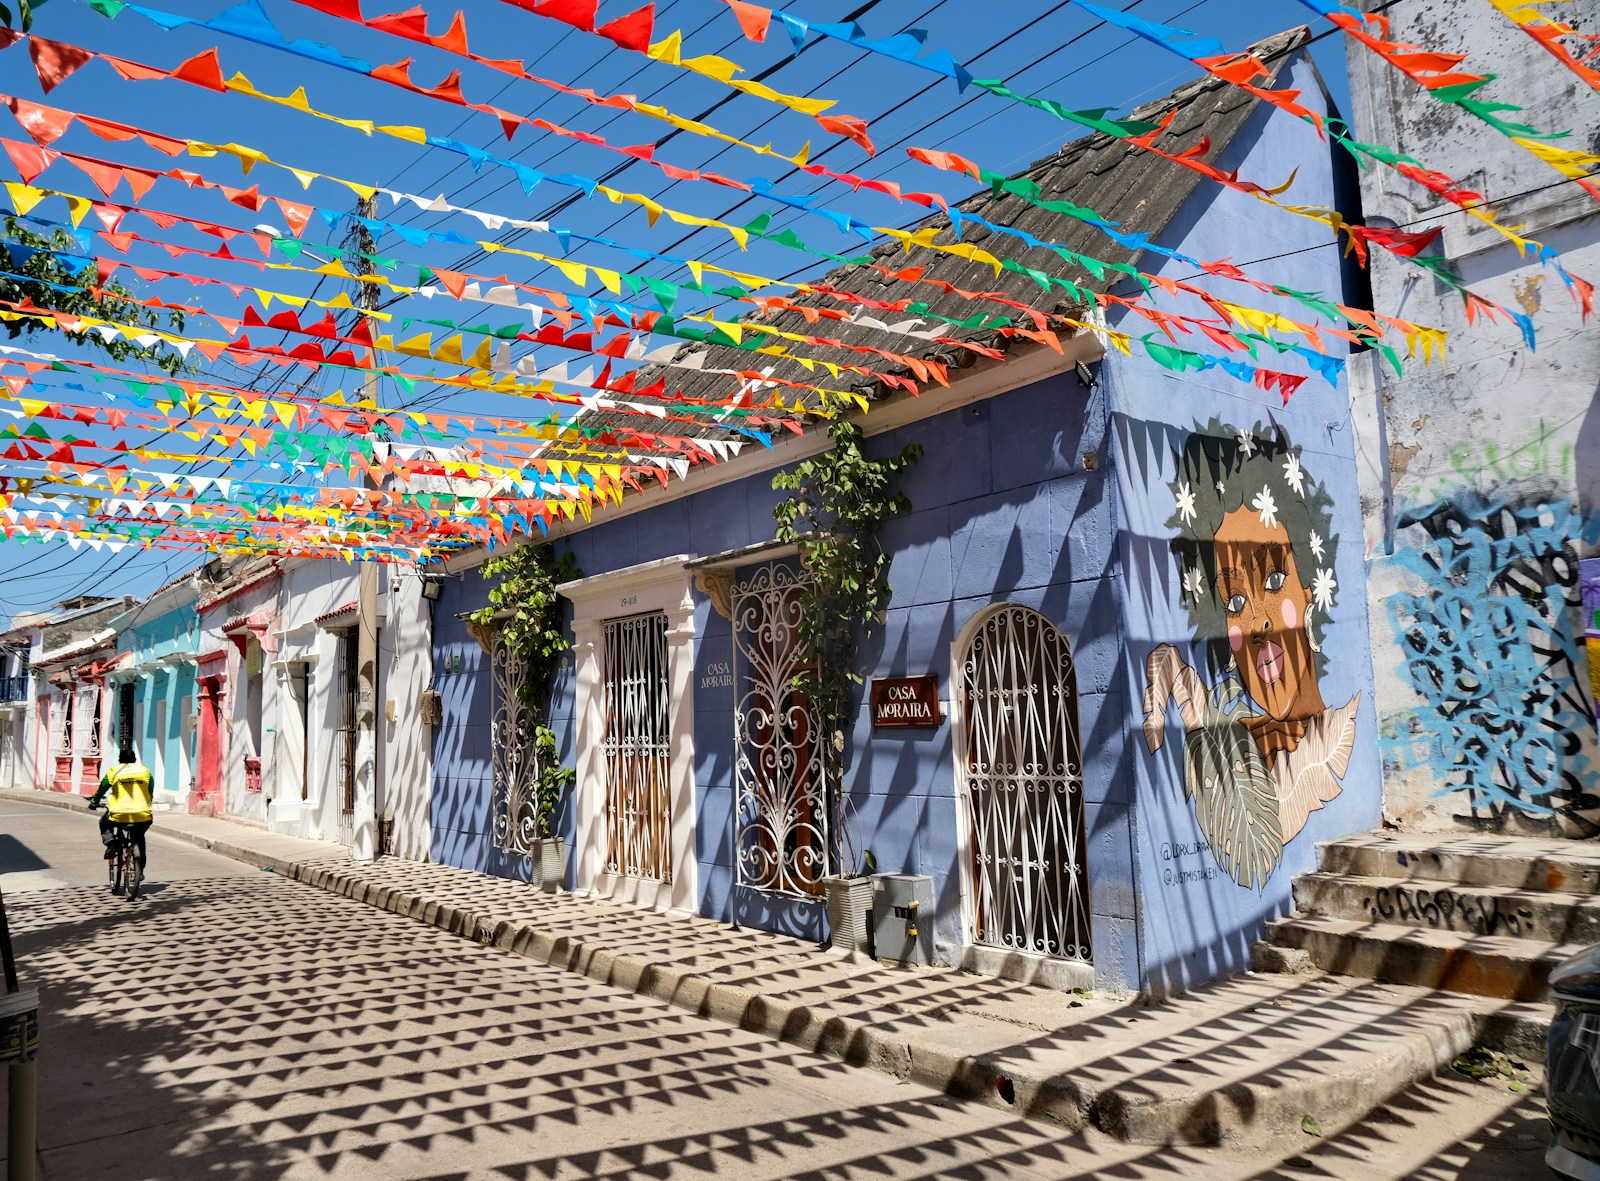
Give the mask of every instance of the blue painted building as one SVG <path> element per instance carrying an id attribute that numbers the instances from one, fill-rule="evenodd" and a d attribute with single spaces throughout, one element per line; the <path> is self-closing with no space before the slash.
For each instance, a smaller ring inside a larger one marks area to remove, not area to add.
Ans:
<path id="1" fill-rule="evenodd" d="M 119 744 L 130 740 L 139 758 L 153 773 L 157 809 L 186 811 L 196 771 L 196 666 L 200 637 L 199 617 L 194 607 L 198 592 L 189 573 L 165 585 L 111 622 L 117 633 L 117 656 L 110 673 L 112 720 L 109 732 Z"/>
<path id="2" fill-rule="evenodd" d="M 922 916 L 933 960 L 1062 985 L 1166 991 L 1243 967 L 1266 920 L 1290 910 L 1290 877 L 1312 865 L 1316 840 L 1372 827 L 1379 810 L 1354 469 L 1343 387 L 1343 338 L 1298 336 L 1281 322 L 1235 375 L 1162 349 L 1216 350 L 1192 324 L 1174 335 L 1118 300 L 1143 294 L 1125 264 L 1307 323 L 1330 323 L 1290 300 L 1197 273 L 1195 259 L 1275 259 L 1260 269 L 1282 287 L 1358 304 L 1325 225 L 1286 216 L 1110 136 L 1090 136 L 1029 169 L 1041 195 L 1098 210 L 1121 227 L 1119 241 L 1016 195 L 963 201 L 964 241 L 1081 284 L 1077 292 L 926 248 L 878 256 L 887 268 L 922 266 L 916 279 L 859 268 L 829 275 L 832 285 L 894 306 L 827 329 L 850 342 L 898 338 L 949 364 L 949 387 L 885 397 L 861 419 L 875 455 L 919 443 L 924 457 L 902 480 L 914 510 L 883 528 L 894 599 L 857 669 L 885 695 L 916 691 L 896 678 L 935 677 L 937 724 L 896 727 L 865 698 L 848 733 L 841 806 L 820 778 L 819 734 L 793 685 L 800 564 L 774 537 L 772 471 L 824 449 L 821 430 L 694 469 L 669 487 L 552 531 L 584 573 L 569 587 L 573 648 L 554 688 L 553 722 L 578 783 L 556 816 L 570 849 L 567 886 L 810 938 L 828 934 L 821 879 L 860 868 L 869 848 L 878 872 L 929 878 L 933 912 Z M 456 559 L 435 609 L 434 685 L 443 700 L 433 746 L 432 857 L 524 879 L 532 863 L 515 830 L 522 790 L 495 755 L 505 658 L 491 635 L 464 622 L 488 589 L 468 559 Z M 1173 119 L 1158 146 L 1173 156 L 1205 141 L 1205 160 L 1263 184 L 1296 173 L 1295 203 L 1335 208 L 1347 197 L 1341 166 L 1310 126 L 1219 82 L 1191 84 L 1134 116 Z M 1061 335 L 1059 351 L 986 322 L 950 327 L 979 308 L 952 291 L 930 299 L 927 280 L 1003 293 L 1018 304 L 1099 324 Z M 695 396 L 726 396 L 748 354 L 708 345 L 655 374 Z M 1260 46 L 1280 85 L 1321 101 L 1302 30 Z M 1151 305 L 1238 333 L 1253 331 L 1195 295 L 1157 286 Z M 1006 225 L 1114 265 L 1095 277 L 1002 228 Z M 969 343 L 1008 349 L 1004 361 L 976 360 Z"/>

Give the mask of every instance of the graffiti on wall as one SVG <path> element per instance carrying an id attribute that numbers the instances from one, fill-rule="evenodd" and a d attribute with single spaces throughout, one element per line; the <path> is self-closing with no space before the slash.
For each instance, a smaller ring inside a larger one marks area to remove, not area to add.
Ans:
<path id="1" fill-rule="evenodd" d="M 1171 527 L 1181 598 L 1210 679 L 1186 662 L 1176 645 L 1162 643 L 1147 658 L 1144 735 L 1152 755 L 1162 747 L 1170 708 L 1184 726 L 1183 775 L 1186 792 L 1217 865 L 1241 886 L 1261 889 L 1281 860 L 1283 846 L 1301 832 L 1310 814 L 1339 795 L 1354 743 L 1359 695 L 1332 708 L 1324 702 L 1320 680 L 1326 660 L 1321 641 L 1338 592 L 1330 495 L 1302 466 L 1302 451 L 1277 427 L 1234 431 L 1216 420 L 1190 434 L 1178 454 Z"/>
<path id="2" fill-rule="evenodd" d="M 1595 730 L 1582 623 L 1577 544 L 1600 538 L 1600 518 L 1586 522 L 1570 502 L 1515 504 L 1466 491 L 1449 500 L 1401 513 L 1395 561 L 1411 576 L 1415 587 L 1388 597 L 1388 616 L 1403 655 L 1402 675 L 1423 703 L 1385 743 L 1391 765 L 1431 770 L 1443 795 L 1463 792 L 1474 817 L 1496 822 L 1512 811 L 1573 817 L 1600 807 L 1588 746 Z"/>

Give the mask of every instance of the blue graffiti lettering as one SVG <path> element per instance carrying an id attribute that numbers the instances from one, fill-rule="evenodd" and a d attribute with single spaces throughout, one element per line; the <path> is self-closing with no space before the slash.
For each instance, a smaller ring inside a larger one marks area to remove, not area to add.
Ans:
<path id="1" fill-rule="evenodd" d="M 1388 756 L 1402 766 L 1428 767 L 1442 784 L 1439 795 L 1465 791 L 1474 813 L 1496 817 L 1512 809 L 1534 814 L 1573 813 L 1596 808 L 1595 777 L 1584 743 L 1595 732 L 1582 634 L 1574 625 L 1579 588 L 1576 542 L 1600 539 L 1600 517 L 1586 520 L 1568 503 L 1515 505 L 1466 491 L 1449 501 L 1400 514 L 1401 528 L 1419 527 L 1427 540 L 1398 550 L 1394 560 L 1420 583 L 1417 593 L 1401 592 L 1388 598 L 1388 616 L 1404 654 L 1403 673 L 1426 706 L 1414 711 L 1404 731 L 1387 739 Z"/>

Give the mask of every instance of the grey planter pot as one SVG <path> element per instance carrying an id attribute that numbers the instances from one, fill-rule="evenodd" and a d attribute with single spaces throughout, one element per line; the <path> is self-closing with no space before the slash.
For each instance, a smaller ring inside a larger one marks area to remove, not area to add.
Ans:
<path id="1" fill-rule="evenodd" d="M 538 838 L 534 843 L 532 851 L 532 884 L 546 893 L 554 893 L 561 889 L 565 879 L 568 857 L 567 845 L 564 839 L 556 837 Z"/>
<path id="2" fill-rule="evenodd" d="M 871 876 L 858 876 L 853 878 L 829 877 L 824 880 L 831 946 L 871 956 L 873 952 L 871 915 L 874 886 Z"/>

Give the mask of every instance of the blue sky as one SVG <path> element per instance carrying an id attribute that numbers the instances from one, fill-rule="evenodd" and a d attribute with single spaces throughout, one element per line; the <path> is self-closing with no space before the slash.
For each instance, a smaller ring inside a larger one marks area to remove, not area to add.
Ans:
<path id="1" fill-rule="evenodd" d="M 748 42 L 721 0 L 667 0 L 657 8 L 656 36 L 680 27 L 688 53 L 724 53 L 776 89 L 837 100 L 836 110 L 869 119 L 878 156 L 824 133 L 805 117 L 610 46 L 608 42 L 493 0 L 472 0 L 463 7 L 474 53 L 521 58 L 530 71 L 572 86 L 633 94 L 743 138 L 791 152 L 810 140 L 814 159 L 839 169 L 960 198 L 970 190 L 959 178 L 908 160 L 903 149 L 911 145 L 957 151 L 996 171 L 1014 171 L 1076 137 L 1078 128 L 1037 112 L 832 41 L 814 39 L 798 57 L 776 27 L 764 45 Z M 124 82 L 103 62 L 91 62 L 45 97 L 20 43 L 5 51 L 0 77 L 8 94 L 185 138 L 247 144 L 284 163 L 513 217 L 532 218 L 653 250 L 777 276 L 816 274 L 826 262 L 762 243 L 742 255 L 721 231 L 687 229 L 548 181 L 526 194 L 507 168 L 474 169 L 459 154 L 347 129 L 240 95 L 209 92 L 171 80 Z M 924 27 L 929 48 L 947 48 L 978 76 L 1004 78 L 1015 90 L 1082 108 L 1130 109 L 1196 76 L 1195 68 L 1067 3 L 975 4 L 968 0 L 883 0 L 870 4 L 797 0 L 791 11 L 812 21 L 835 21 L 855 11 L 870 36 Z M 225 75 L 243 71 L 260 90 L 282 96 L 303 85 L 312 106 L 338 116 L 425 127 L 550 173 L 607 174 L 626 157 L 523 127 L 508 144 L 495 118 L 406 92 L 372 79 L 193 27 L 164 31 L 130 10 L 109 21 L 78 0 L 52 0 L 37 12 L 34 32 L 165 69 L 215 45 Z M 642 116 L 610 110 L 284 0 L 263 0 L 278 29 L 380 64 L 413 58 L 412 79 L 428 88 L 460 66 L 465 96 L 628 144 L 659 142 L 668 127 Z M 79 593 L 142 594 L 200 561 L 195 554 L 73 551 L 63 543 L 0 542 L 0 615 L 41 608 Z M 913 222 L 920 209 L 790 172 L 768 158 L 681 133 L 660 148 L 657 158 L 738 178 L 767 177 L 785 194 L 818 193 L 829 205 L 883 226 Z M 608 183 L 696 214 L 743 224 L 764 210 L 818 248 L 855 253 L 863 243 L 840 236 L 826 221 L 706 183 L 670 182 L 654 167 L 632 162 Z M 1137 16 L 1190 28 L 1236 48 L 1307 21 L 1306 8 L 1279 0 L 1121 0 Z M 349 191 L 320 182 L 304 193 L 287 172 L 261 166 L 245 180 L 231 158 L 169 161 L 139 144 L 108 143 L 75 126 L 55 147 L 130 164 L 190 168 L 213 180 L 338 209 L 354 206 Z M 129 260 L 294 293 L 333 296 L 340 285 L 301 274 L 168 256 L 156 247 L 134 245 Z M 420 249 L 387 234 L 378 248 L 397 258 L 563 287 L 555 271 L 503 254 L 487 261 L 458 246 L 434 243 Z M 218 195 L 162 180 L 141 204 L 246 228 L 283 219 L 234 207 Z M 337 377 L 307 370 L 241 369 L 224 361 L 206 371 L 219 382 L 265 390 L 283 382 L 311 397 L 333 393 Z M 492 236 L 472 219 L 395 207 L 380 198 L 379 217 L 482 239 Z M 140 290 L 236 316 L 244 306 L 215 285 L 197 288 L 169 280 Z M 1349 108 L 1340 39 L 1329 35 L 1312 50 L 1338 106 Z M 226 0 L 160 0 L 150 6 L 202 19 L 228 8 Z M 59 163 L 36 182 L 42 187 L 94 193 L 84 175 Z M 242 462 L 194 470 L 288 481 L 305 475 Z M 412 300 L 392 310 L 467 320 L 478 308 Z M 214 247 L 215 241 L 131 218 L 124 229 Z M 337 243 L 339 232 L 314 221 L 304 237 L 311 250 Z M 483 412 L 541 414 L 548 406 L 504 403 L 469 407 Z M 626 269 L 629 259 L 586 247 L 572 256 Z M 71 355 L 69 343 L 39 333 L 26 346 Z M 671 264 L 631 264 L 639 274 L 684 279 Z M 554 238 L 532 234 L 517 244 L 560 255 Z M 429 31 L 442 32 L 453 8 L 430 7 Z M 0 136 L 26 140 L 10 114 L 0 112 Z M 605 0 L 600 18 L 613 19 L 632 5 Z M 439 393 L 415 394 L 418 407 L 446 407 Z M 366 15 L 398 11 L 398 4 L 367 0 Z M 221 337 L 214 324 L 195 318 L 195 335 Z M 54 201 L 35 212 L 59 220 L 65 208 Z M 111 199 L 132 203 L 125 186 Z"/>

